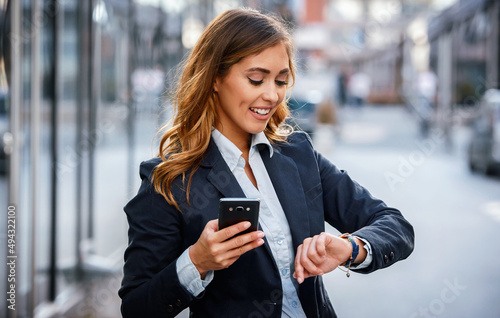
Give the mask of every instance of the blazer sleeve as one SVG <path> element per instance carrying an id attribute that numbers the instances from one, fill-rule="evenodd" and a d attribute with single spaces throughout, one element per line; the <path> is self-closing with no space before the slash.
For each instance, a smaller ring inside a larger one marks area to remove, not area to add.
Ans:
<path id="1" fill-rule="evenodd" d="M 182 216 L 180 212 L 168 204 L 162 196 L 155 191 L 151 183 L 150 176 L 158 161 L 153 159 L 147 162 L 143 162 L 140 167 L 140 174 L 142 183 L 137 195 L 124 207 L 129 225 L 128 237 L 130 242 L 125 252 L 124 275 L 119 295 L 122 299 L 121 311 L 124 318 L 139 317 L 174 317 L 191 303 L 194 297 L 180 284 L 176 269 L 176 260 L 183 253 L 182 230 Z"/>
<path id="2" fill-rule="evenodd" d="M 319 168 L 323 191 L 323 201 L 326 221 L 343 233 L 347 232 L 367 240 L 371 245 L 373 258 L 372 263 L 366 268 L 354 270 L 363 273 L 368 273 L 389 266 L 398 261 L 407 258 L 414 249 L 414 231 L 412 226 L 397 209 L 388 206 L 382 201 L 372 196 L 369 191 L 350 178 L 346 172 L 339 169 L 319 153 L 315 152 Z"/>

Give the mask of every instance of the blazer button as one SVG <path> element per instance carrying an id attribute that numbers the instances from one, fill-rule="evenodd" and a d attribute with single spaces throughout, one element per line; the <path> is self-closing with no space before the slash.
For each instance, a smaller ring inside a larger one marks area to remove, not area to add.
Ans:
<path id="1" fill-rule="evenodd" d="M 389 258 L 392 262 L 393 261 L 395 256 L 394 253 L 395 252 L 391 252 L 389 256 Z"/>
<path id="2" fill-rule="evenodd" d="M 388 256 L 386 255 L 384 255 L 384 263 L 387 264 L 388 262 Z"/>
<path id="3" fill-rule="evenodd" d="M 174 311 L 174 307 L 172 305 L 168 305 L 167 308 L 167 312 L 169 312 L 170 313 Z"/>
<path id="4" fill-rule="evenodd" d="M 180 299 L 178 299 L 175 301 L 175 305 L 179 307 L 183 304 L 182 303 Z"/>

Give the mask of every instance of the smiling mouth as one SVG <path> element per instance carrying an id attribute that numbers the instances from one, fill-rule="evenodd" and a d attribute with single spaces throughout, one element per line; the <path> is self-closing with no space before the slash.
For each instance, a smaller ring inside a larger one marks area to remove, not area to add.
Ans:
<path id="1" fill-rule="evenodd" d="M 250 108 L 250 110 L 257 114 L 262 115 L 267 115 L 271 110 L 270 108 L 266 109 L 252 108 Z"/>

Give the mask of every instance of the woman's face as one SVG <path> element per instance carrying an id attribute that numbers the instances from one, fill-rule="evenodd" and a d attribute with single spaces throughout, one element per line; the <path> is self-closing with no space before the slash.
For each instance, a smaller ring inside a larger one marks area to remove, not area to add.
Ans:
<path id="1" fill-rule="evenodd" d="M 216 109 L 219 120 L 216 124 L 216 128 L 230 140 L 238 146 L 239 142 L 248 142 L 249 134 L 255 134 L 261 132 L 265 129 L 268 122 L 285 96 L 290 73 L 288 55 L 284 45 L 280 43 L 265 50 L 258 54 L 247 57 L 232 66 L 225 78 L 217 78 L 214 87 L 216 93 Z"/>

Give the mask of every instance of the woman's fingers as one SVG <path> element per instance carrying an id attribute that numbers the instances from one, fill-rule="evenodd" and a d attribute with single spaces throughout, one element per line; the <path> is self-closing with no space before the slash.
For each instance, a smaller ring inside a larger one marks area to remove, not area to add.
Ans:
<path id="1" fill-rule="evenodd" d="M 237 234 L 248 229 L 251 225 L 251 223 L 247 221 L 244 221 L 227 227 L 216 232 L 215 235 L 214 239 L 218 242 L 222 242 L 230 239 L 236 235 Z M 218 220 L 213 220 L 216 221 Z"/>
<path id="2" fill-rule="evenodd" d="M 297 250 L 297 254 L 295 260 L 295 271 L 294 276 L 300 284 L 307 278 L 314 275 L 319 275 L 314 272 L 315 271 L 311 272 L 311 269 L 317 268 L 310 261 L 307 257 L 308 252 L 311 247 L 312 240 L 313 239 L 309 238 L 304 240 L 303 244 L 299 246 Z"/>
<path id="3" fill-rule="evenodd" d="M 213 237 L 214 243 L 211 250 L 215 261 L 220 264 L 225 268 L 232 264 L 243 254 L 265 243 L 263 239 L 264 235 L 263 231 L 255 231 L 241 235 L 236 235 L 246 230 L 252 225 L 248 221 L 244 221 L 215 232 Z"/>
<path id="4" fill-rule="evenodd" d="M 316 250 L 316 246 L 317 236 L 312 238 L 308 238 L 304 240 L 302 253 L 300 261 L 305 270 L 312 275 L 323 275 L 323 271 L 318 267 L 323 262 L 322 258 L 318 254 Z"/>
<path id="5" fill-rule="evenodd" d="M 327 255 L 326 250 L 326 249 L 328 234 L 324 232 L 322 232 L 318 237 L 317 241 L 316 242 L 316 247 L 318 255 L 322 259 L 326 258 Z"/>
<path id="6" fill-rule="evenodd" d="M 298 247 L 295 262 L 295 271 L 294 276 L 301 284 L 304 279 L 310 276 L 321 275 L 332 270 L 328 264 L 327 245 L 331 243 L 331 239 L 327 233 L 324 232 L 311 238 L 306 238 L 303 243 L 303 244 Z"/>
<path id="7" fill-rule="evenodd" d="M 202 275 L 211 270 L 217 270 L 226 268 L 236 261 L 241 255 L 263 244 L 264 233 L 261 231 L 256 231 L 233 237 L 237 234 L 245 230 L 250 226 L 250 222 L 241 222 L 218 231 L 218 220 L 212 220 L 208 222 L 199 239 L 190 249 L 190 256 L 193 263 Z"/>
<path id="8" fill-rule="evenodd" d="M 297 248 L 297 252 L 295 260 L 295 271 L 293 275 L 297 280 L 300 285 L 304 280 L 304 270 L 300 261 L 302 253 L 303 245 L 301 245 Z"/>
<path id="9" fill-rule="evenodd" d="M 231 251 L 229 250 L 239 249 L 248 244 L 254 241 L 259 241 L 264 237 L 264 233 L 261 231 L 254 231 L 240 235 L 234 236 L 249 228 L 251 222 L 244 221 L 228 227 L 221 230 L 216 233 L 218 237 L 217 241 L 219 241 L 223 250 Z M 247 247 L 241 250 L 247 251 Z"/>
<path id="10" fill-rule="evenodd" d="M 264 240 L 262 238 L 264 237 L 264 233 L 260 231 L 256 231 L 232 239 L 232 240 L 222 243 L 224 244 L 228 243 L 230 248 L 232 245 L 233 247 L 220 256 L 224 261 L 224 267 L 226 268 L 236 261 L 243 254 L 264 244 Z M 243 244 L 243 242 L 248 242 L 248 237 L 250 238 L 250 242 Z"/>

